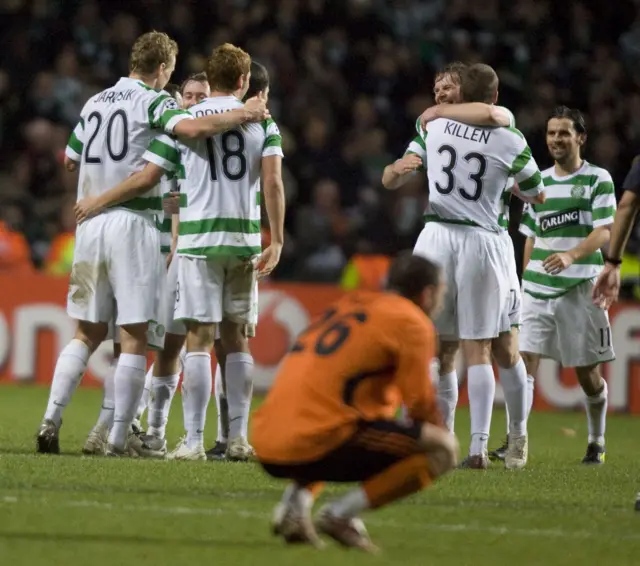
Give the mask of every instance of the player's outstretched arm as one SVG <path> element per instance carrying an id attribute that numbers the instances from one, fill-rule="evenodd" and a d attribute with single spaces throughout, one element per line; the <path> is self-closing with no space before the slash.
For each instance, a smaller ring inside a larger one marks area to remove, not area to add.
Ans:
<path id="1" fill-rule="evenodd" d="M 386 189 L 393 190 L 398 188 L 405 184 L 414 176 L 416 171 L 423 166 L 423 161 L 419 156 L 413 153 L 407 153 L 401 158 L 397 160 L 393 163 L 385 167 L 382 178 L 382 184 Z"/>
<path id="2" fill-rule="evenodd" d="M 271 234 L 271 242 L 261 255 L 258 261 L 257 267 L 260 277 L 268 275 L 276 266 L 279 261 L 284 241 L 285 197 L 282 176 L 282 155 L 270 155 L 262 158 L 262 170 L 261 175 L 266 208 Z"/>
<path id="3" fill-rule="evenodd" d="M 123 203 L 147 191 L 159 183 L 161 178 L 164 173 L 163 169 L 152 163 L 148 163 L 143 170 L 132 175 L 115 187 L 97 196 L 84 198 L 77 202 L 75 206 L 76 220 L 79 223 L 89 218 L 98 214 L 107 208 Z"/>
<path id="4" fill-rule="evenodd" d="M 266 107 L 266 103 L 261 94 L 248 100 L 243 107 L 219 114 L 215 114 L 201 117 L 191 120 L 182 120 L 175 125 L 172 133 L 180 138 L 188 140 L 210 137 L 249 122 L 260 122 L 270 117 L 270 113 Z"/>
<path id="5" fill-rule="evenodd" d="M 439 118 L 445 118 L 472 125 L 481 126 L 509 127 L 514 125 L 513 117 L 510 112 L 503 107 L 483 103 L 476 102 L 472 103 L 450 104 L 441 104 L 430 107 L 419 118 L 420 124 L 424 130 L 429 122 Z"/>

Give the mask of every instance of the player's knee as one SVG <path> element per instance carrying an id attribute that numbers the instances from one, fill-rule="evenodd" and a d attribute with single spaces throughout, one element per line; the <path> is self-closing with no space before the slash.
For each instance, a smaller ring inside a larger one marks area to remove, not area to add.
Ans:
<path id="1" fill-rule="evenodd" d="M 604 384 L 604 380 L 600 372 L 600 367 L 598 363 L 594 365 L 575 368 L 578 380 L 584 392 L 587 396 L 594 396 L 601 392 Z"/>
<path id="2" fill-rule="evenodd" d="M 167 333 L 165 337 L 164 348 L 156 353 L 154 368 L 154 374 L 158 377 L 173 375 L 178 373 L 178 368 L 180 352 L 185 340 L 184 336 Z"/>
<path id="3" fill-rule="evenodd" d="M 138 355 L 145 355 L 147 346 L 147 337 L 148 323 L 137 323 L 120 326 L 120 339 L 121 349 L 123 353 Z"/>
<path id="4" fill-rule="evenodd" d="M 248 340 L 244 334 L 243 329 L 243 325 L 224 319 L 220 325 L 220 336 L 222 348 L 226 354 L 248 352 Z"/>
<path id="5" fill-rule="evenodd" d="M 439 358 L 440 367 L 439 371 L 441 375 L 450 373 L 455 370 L 455 360 L 459 347 L 459 343 L 456 341 L 441 341 L 440 345 Z"/>
<path id="6" fill-rule="evenodd" d="M 204 324 L 191 322 L 188 324 L 187 343 L 187 352 L 205 352 L 210 353 L 213 347 L 215 339 L 215 324 Z"/>
<path id="7" fill-rule="evenodd" d="M 90 323 L 83 321 L 79 321 L 74 337 L 75 339 L 83 342 L 89 348 L 91 352 L 95 351 L 100 344 L 105 340 L 108 332 L 108 325 L 104 323 Z"/>
<path id="8" fill-rule="evenodd" d="M 486 365 L 491 363 L 491 342 L 490 338 L 485 340 L 464 340 L 462 343 L 463 352 L 468 366 L 481 365 Z"/>
<path id="9" fill-rule="evenodd" d="M 497 364 L 502 368 L 508 369 L 514 367 L 518 362 L 520 358 L 520 353 L 518 352 L 517 343 L 510 334 L 505 334 L 492 341 L 492 354 Z"/>
<path id="10" fill-rule="evenodd" d="M 420 441 L 425 451 L 429 464 L 430 477 L 435 478 L 440 476 L 455 468 L 458 462 L 459 446 L 456 436 L 444 429 L 432 424 L 426 423 L 422 428 Z"/>

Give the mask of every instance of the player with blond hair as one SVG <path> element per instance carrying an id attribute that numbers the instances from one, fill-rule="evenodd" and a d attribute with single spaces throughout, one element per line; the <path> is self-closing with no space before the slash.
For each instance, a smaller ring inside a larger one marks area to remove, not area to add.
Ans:
<path id="1" fill-rule="evenodd" d="M 155 219 L 161 208 L 161 199 L 153 184 L 103 208 L 104 193 L 140 169 L 144 151 L 157 132 L 163 131 L 193 140 L 214 134 L 250 120 L 263 119 L 268 113 L 262 100 L 220 116 L 209 116 L 198 119 L 179 109 L 176 100 L 160 90 L 170 81 L 178 49 L 177 44 L 164 33 L 150 32 L 139 37 L 132 47 L 129 76 L 121 78 L 116 84 L 92 97 L 85 105 L 67 146 L 65 162 L 69 170 L 79 169 L 77 216 L 84 221 L 77 227 L 75 253 L 69 287 L 68 314 L 79 322 L 75 337 L 62 351 L 56 365 L 47 409 L 37 436 L 37 451 L 47 453 L 59 453 L 59 432 L 63 413 L 84 373 L 90 356 L 107 335 L 109 322 L 117 312 L 116 322 L 120 330 L 122 351 L 114 375 L 114 423 L 109 436 L 108 454 L 117 456 L 125 453 L 128 433 L 143 389 L 149 329 L 155 331 L 164 279 L 164 271 Z"/>
<path id="2" fill-rule="evenodd" d="M 187 435 L 169 457 L 173 459 L 198 460 L 205 459 L 203 437 L 206 414 L 212 387 L 211 354 L 218 324 L 227 356 L 225 369 L 228 387 L 232 383 L 242 388 L 253 369 L 253 361 L 242 338 L 243 327 L 254 320 L 256 275 L 266 275 L 277 265 L 282 247 L 284 226 L 284 192 L 281 176 L 281 137 L 273 120 L 265 120 L 260 124 L 250 124 L 203 140 L 181 143 L 168 136 L 158 136 L 143 155 L 148 165 L 109 192 L 108 200 L 117 199 L 154 185 L 166 171 L 180 171 L 185 175 L 180 187 L 189 205 L 180 209 L 180 224 L 178 242 L 178 282 L 174 320 L 184 320 L 187 326 L 187 352 L 184 369 L 183 390 Z M 242 106 L 241 100 L 249 88 L 251 58 L 242 50 L 229 43 L 215 48 L 208 61 L 207 75 L 212 91 L 212 96 L 189 110 L 194 117 L 224 114 Z M 262 252 L 260 237 L 260 176 L 272 233 L 271 245 Z M 246 444 L 240 433 L 240 422 L 235 425 L 231 422 L 231 443 Z"/>

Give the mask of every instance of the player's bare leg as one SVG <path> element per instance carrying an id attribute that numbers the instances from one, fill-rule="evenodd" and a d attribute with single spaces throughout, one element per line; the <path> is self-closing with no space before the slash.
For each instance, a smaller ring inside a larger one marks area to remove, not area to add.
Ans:
<path id="1" fill-rule="evenodd" d="M 459 342 L 451 340 L 440 340 L 439 353 L 438 357 L 440 366 L 437 390 L 439 406 L 447 429 L 452 433 L 454 432 L 455 416 L 455 412 L 458 401 L 459 389 L 459 383 L 455 363 L 456 356 L 459 349 Z"/>
<path id="2" fill-rule="evenodd" d="M 120 326 L 121 351 L 114 377 L 115 405 L 113 426 L 110 432 L 106 454 L 110 456 L 122 456 L 127 452 L 130 429 L 143 391 L 147 364 L 146 352 L 148 323 L 129 324 Z"/>
<path id="3" fill-rule="evenodd" d="M 185 342 L 185 336 L 167 333 L 165 337 L 164 349 L 157 352 L 151 369 L 152 377 L 150 388 L 150 396 L 148 406 L 148 428 L 146 434 L 142 435 L 140 445 L 135 447 L 140 456 L 151 458 L 162 458 L 167 454 L 166 441 L 166 427 L 172 401 L 178 386 L 180 375 L 182 370 L 180 358 L 181 350 Z"/>
<path id="4" fill-rule="evenodd" d="M 89 434 L 83 448 L 83 453 L 87 455 L 104 455 L 107 447 L 109 431 L 113 425 L 114 412 L 115 408 L 115 393 L 114 376 L 118 361 L 121 351 L 119 343 L 114 342 L 113 347 L 113 358 L 103 383 L 103 398 L 100 413 L 96 424 Z"/>
<path id="5" fill-rule="evenodd" d="M 224 319 L 220 326 L 220 333 L 222 345 L 226 354 L 224 378 L 224 384 L 228 403 L 229 421 L 229 442 L 226 455 L 227 459 L 234 461 L 246 461 L 253 456 L 253 450 L 247 439 L 247 430 L 253 386 L 253 359 L 249 351 L 248 340 L 244 332 L 244 325 Z"/>
<path id="6" fill-rule="evenodd" d="M 204 432 L 206 420 L 206 413 L 212 390 L 211 352 L 214 344 L 215 330 L 215 324 L 201 323 L 190 321 L 187 325 L 187 335 L 186 339 L 187 353 L 185 357 L 183 381 L 182 385 L 183 403 L 186 435 L 180 442 L 174 451 L 168 455 L 168 459 L 185 460 L 206 460 L 206 455 L 204 449 Z"/>
<path id="7" fill-rule="evenodd" d="M 62 414 L 72 397 L 86 370 L 87 364 L 91 355 L 98 347 L 107 335 L 108 327 L 106 323 L 92 323 L 85 321 L 78 321 L 77 329 L 73 339 L 61 352 L 55 367 L 47 408 L 36 438 L 37 452 L 42 453 L 59 454 L 59 431 L 62 421 Z"/>
<path id="8" fill-rule="evenodd" d="M 510 417 L 508 428 L 508 445 L 505 455 L 505 466 L 509 469 L 519 469 L 525 466 L 528 458 L 528 447 L 527 424 L 528 415 L 527 384 L 527 370 L 518 350 L 518 328 L 512 328 L 510 332 L 502 334 L 492 341 L 492 352 L 499 369 L 500 380 L 504 390 L 507 413 Z"/>
<path id="9" fill-rule="evenodd" d="M 488 443 L 495 390 L 495 379 L 491 362 L 491 340 L 462 340 L 462 346 L 467 366 L 467 376 L 471 426 L 471 443 L 468 457 L 462 462 L 461 467 L 475 469 L 486 469 L 488 465 Z"/>
<path id="10" fill-rule="evenodd" d="M 582 461 L 585 464 L 602 464 L 605 460 L 605 440 L 606 418 L 608 399 L 607 382 L 602 378 L 599 363 L 589 366 L 575 368 L 578 380 L 586 396 L 585 402 L 588 421 L 588 445 L 586 454 Z"/>
<path id="11" fill-rule="evenodd" d="M 426 423 L 422 430 L 421 442 L 425 453 L 412 455 L 400 461 L 364 482 L 361 487 L 355 488 L 342 497 L 326 505 L 319 512 L 315 522 L 317 531 L 332 538 L 343 546 L 357 548 L 369 552 L 377 552 L 378 548 L 373 544 L 359 515 L 366 510 L 379 508 L 424 489 L 436 479 L 454 468 L 457 463 L 459 447 L 455 436 L 440 428 Z"/>
<path id="12" fill-rule="evenodd" d="M 206 452 L 208 460 L 222 460 L 226 457 L 226 453 L 228 445 L 229 427 L 229 414 L 228 405 L 225 388 L 224 371 L 226 360 L 226 353 L 223 347 L 220 339 L 215 339 L 214 348 L 216 354 L 217 364 L 214 380 L 214 395 L 216 400 L 217 416 L 217 435 L 215 444 L 211 449 Z"/>

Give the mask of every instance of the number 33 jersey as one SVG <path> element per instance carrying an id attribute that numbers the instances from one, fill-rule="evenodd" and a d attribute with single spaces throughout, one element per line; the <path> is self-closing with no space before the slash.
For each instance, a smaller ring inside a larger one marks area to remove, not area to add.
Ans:
<path id="1" fill-rule="evenodd" d="M 213 257 L 222 255 L 251 256 L 261 253 L 260 212 L 260 182 L 262 159 L 275 156 L 283 158 L 281 133 L 272 118 L 259 123 L 250 123 L 209 138 L 182 143 L 163 134 L 153 141 L 144 155 L 144 159 L 170 171 L 177 172 L 186 204 L 180 211 L 180 225 L 177 251 L 181 255 L 197 257 Z M 224 113 L 243 106 L 242 102 L 232 95 L 207 98 L 188 110 L 195 117 Z"/>
<path id="2" fill-rule="evenodd" d="M 81 117 L 69 140 L 66 150 L 67 157 L 80 163 L 78 199 L 98 195 L 114 187 L 145 166 L 143 155 L 152 139 L 162 131 L 172 133 L 175 126 L 182 120 L 193 118 L 190 114 L 178 108 L 177 102 L 165 92 L 158 92 L 138 80 L 130 78 L 121 78 L 114 86 L 97 94 L 87 101 L 81 112 Z M 159 189 L 155 188 L 142 195 L 117 206 L 151 217 L 160 214 L 162 210 Z"/>
<path id="3" fill-rule="evenodd" d="M 424 220 L 473 226 L 496 232 L 502 231 L 499 219 L 503 209 L 501 200 L 510 176 L 514 177 L 522 194 L 529 197 L 537 196 L 543 189 L 542 177 L 525 139 L 521 132 L 514 128 L 495 128 L 471 126 L 452 120 L 440 118 L 429 123 L 427 131 L 418 129 L 426 148 L 426 165 L 429 184 L 429 203 Z"/>

